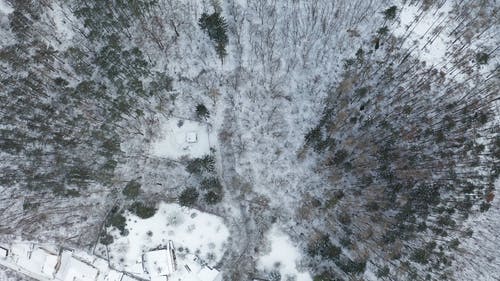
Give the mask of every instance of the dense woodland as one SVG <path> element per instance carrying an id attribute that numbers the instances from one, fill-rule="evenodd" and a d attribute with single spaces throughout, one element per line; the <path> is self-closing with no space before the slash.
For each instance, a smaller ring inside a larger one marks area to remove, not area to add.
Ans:
<path id="1" fill-rule="evenodd" d="M 314 281 L 353 280 L 463 280 L 453 270 L 462 245 L 475 233 L 474 226 L 464 226 L 471 217 L 487 213 L 493 204 L 500 172 L 500 108 L 498 57 L 498 3 L 494 1 L 311 1 L 248 1 L 244 2 L 141 0 L 90 1 L 3 0 L 13 10 L 0 12 L 0 240 L 20 235 L 31 240 L 54 241 L 91 249 L 99 242 L 104 245 L 113 242 L 104 227 L 116 227 L 125 236 L 123 212 L 127 210 L 146 218 L 154 215 L 157 200 L 173 201 L 221 215 L 230 223 L 233 239 L 220 267 L 227 280 L 249 280 L 252 276 L 272 280 L 295 280 L 274 272 L 257 271 L 255 257 L 265 246 L 264 232 L 274 223 L 281 223 L 304 253 L 301 268 L 311 273 Z M 158 134 L 158 116 L 180 116 L 211 123 L 220 141 L 208 157 L 177 161 L 148 157 L 148 145 Z M 419 17 L 433 15 L 436 19 L 419 44 L 430 45 L 443 33 L 449 34 L 445 56 L 438 64 L 419 58 L 419 46 L 406 48 L 415 19 L 402 34 L 395 31 L 404 5 L 417 7 Z M 447 17 L 435 12 L 449 3 L 452 8 Z"/>
<path id="2" fill-rule="evenodd" d="M 329 93 L 326 106 L 319 124 L 305 136 L 306 146 L 320 156 L 316 167 L 332 184 L 323 191 L 328 195 L 314 202 L 324 215 L 325 225 L 336 225 L 317 232 L 318 240 L 311 241 L 309 253 L 334 261 L 335 266 L 326 264 L 324 258 L 320 261 L 330 273 L 337 267 L 349 273 L 363 272 L 368 255 L 379 268 L 378 277 L 390 276 L 387 263 L 406 267 L 409 279 L 422 279 L 447 278 L 446 266 L 452 263 L 454 256 L 453 250 L 473 231 L 461 228 L 461 224 L 471 213 L 488 211 L 494 192 L 494 184 L 500 173 L 498 162 L 500 141 L 497 115 L 498 82 L 495 78 L 496 73 L 476 79 L 472 84 L 451 82 L 446 78 L 446 74 L 427 67 L 421 62 L 391 51 L 391 58 L 379 60 L 370 52 L 360 48 L 353 59 L 346 61 L 344 80 Z M 353 260 L 342 255 L 340 247 L 355 250 L 357 257 Z M 338 237 L 338 246 L 327 239 L 331 236 Z"/>

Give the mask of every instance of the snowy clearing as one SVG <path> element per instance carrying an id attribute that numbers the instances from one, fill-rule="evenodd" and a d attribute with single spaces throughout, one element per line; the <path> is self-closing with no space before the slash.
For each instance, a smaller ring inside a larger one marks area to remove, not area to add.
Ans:
<path id="1" fill-rule="evenodd" d="M 175 118 L 170 118 L 161 125 L 160 140 L 153 143 L 151 147 L 151 154 L 158 157 L 164 157 L 174 159 L 178 159 L 182 157 L 189 157 L 194 158 L 209 154 L 210 150 L 209 132 L 206 124 L 190 120 Z"/>
<path id="2" fill-rule="evenodd" d="M 160 203 L 156 214 L 152 218 L 142 219 L 130 213 L 126 213 L 128 236 L 121 236 L 116 229 L 111 232 L 116 240 L 109 247 L 110 262 L 114 267 L 145 277 L 142 266 L 142 255 L 151 250 L 168 246 L 169 240 L 173 241 L 176 252 L 179 268 L 193 259 L 193 254 L 210 266 L 214 266 L 224 253 L 226 242 L 229 236 L 229 232 L 222 219 L 216 216 L 195 210 L 182 207 L 177 204 Z"/>
<path id="3" fill-rule="evenodd" d="M 257 267 L 261 270 L 268 272 L 275 271 L 279 271 L 283 279 L 281 280 L 289 280 L 286 278 L 295 276 L 297 281 L 311 281 L 312 279 L 309 273 L 299 271 L 297 264 L 301 258 L 301 254 L 297 248 L 293 244 L 289 237 L 286 234 L 279 230 L 277 226 L 275 226 L 267 233 L 267 238 L 270 243 L 270 251 L 265 255 L 260 257 L 258 261 Z"/>

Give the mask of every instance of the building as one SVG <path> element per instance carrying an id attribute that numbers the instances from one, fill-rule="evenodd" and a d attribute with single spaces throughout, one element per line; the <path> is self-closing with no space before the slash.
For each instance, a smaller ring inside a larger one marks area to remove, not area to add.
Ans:
<path id="1" fill-rule="evenodd" d="M 24 274 L 36 280 L 45 281 L 140 281 L 145 279 L 139 279 L 120 271 L 110 268 L 107 261 L 98 257 L 82 252 L 74 252 L 70 250 L 65 250 L 61 251 L 60 248 L 54 245 L 36 245 L 32 243 L 17 242 L 10 245 L 4 245 L 0 244 L 0 264 L 20 273 Z"/>
<path id="2" fill-rule="evenodd" d="M 99 270 L 90 264 L 79 259 L 73 256 L 72 251 L 64 250 L 61 255 L 60 265 L 57 272 L 55 276 L 55 280 L 60 281 L 96 281 L 99 274 Z"/>
<path id="3" fill-rule="evenodd" d="M 35 274 L 49 278 L 53 278 L 56 271 L 56 267 L 59 261 L 59 258 L 57 254 L 46 249 L 41 247 L 35 246 L 34 244 L 22 243 L 12 245 L 10 255 L 12 260 L 21 268 Z"/>
<path id="4" fill-rule="evenodd" d="M 35 270 L 39 272 L 43 275 L 53 278 L 56 271 L 56 267 L 59 261 L 59 258 L 57 254 L 49 251 L 43 248 L 35 248 L 32 252 L 30 258 L 33 264 L 39 265 Z"/>
<path id="5" fill-rule="evenodd" d="M 191 143 L 196 143 L 197 141 L 197 133 L 193 131 L 191 132 L 187 132 L 186 135 L 186 142 Z"/>
<path id="6" fill-rule="evenodd" d="M 170 118 L 167 120 L 162 121 L 161 129 L 159 130 L 158 138 L 151 143 L 150 153 L 156 157 L 164 157 L 172 159 L 180 159 L 184 157 L 193 158 L 199 158 L 204 156 L 210 154 L 210 143 L 209 128 L 207 124 L 191 120 L 176 118 Z"/>
<path id="7" fill-rule="evenodd" d="M 120 272 L 115 270 L 111 269 L 108 273 L 104 278 L 104 281 L 122 281 L 123 279 L 123 273 Z"/>
<path id="8" fill-rule="evenodd" d="M 198 272 L 197 276 L 200 281 L 222 281 L 222 276 L 218 270 L 205 266 Z"/>
<path id="9" fill-rule="evenodd" d="M 139 279 L 137 279 L 128 275 L 126 275 L 124 274 L 119 281 L 139 281 Z"/>
<path id="10" fill-rule="evenodd" d="M 8 249 L 0 246 L 0 258 L 1 258 L 5 259 L 8 255 L 9 252 Z"/>
<path id="11" fill-rule="evenodd" d="M 150 251 L 144 254 L 142 258 L 143 266 L 144 271 L 149 275 L 152 281 L 164 281 L 168 280 L 168 276 L 176 271 L 176 263 L 175 252 L 172 241 L 169 241 L 168 246 L 165 248 Z"/>

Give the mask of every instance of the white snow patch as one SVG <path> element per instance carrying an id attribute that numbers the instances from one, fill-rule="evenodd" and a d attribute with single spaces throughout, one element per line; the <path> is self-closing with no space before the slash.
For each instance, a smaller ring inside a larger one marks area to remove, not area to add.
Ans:
<path id="1" fill-rule="evenodd" d="M 73 26 L 73 22 L 79 22 L 75 17 L 70 11 L 58 4 L 52 5 L 52 9 L 48 9 L 48 13 L 50 14 L 50 19 L 53 23 L 58 36 L 57 37 L 61 40 L 63 47 L 68 47 L 67 45 L 71 41 L 75 34 L 75 26 Z"/>
<path id="2" fill-rule="evenodd" d="M 162 139 L 152 144 L 150 153 L 155 156 L 176 159 L 183 157 L 188 157 L 195 158 L 203 156 L 210 153 L 210 144 L 208 127 L 206 124 L 190 120 L 175 118 L 170 118 L 161 125 L 161 134 Z"/>
<path id="3" fill-rule="evenodd" d="M 7 15 L 13 12 L 14 10 L 14 8 L 9 5 L 5 0 L 0 0 L 0 13 L 6 14 Z"/>
<path id="4" fill-rule="evenodd" d="M 178 268 L 173 274 L 169 276 L 169 281 L 222 281 L 222 274 L 217 270 L 201 265 L 196 257 L 192 255 L 185 255 L 178 263 Z"/>
<path id="5" fill-rule="evenodd" d="M 500 201 L 498 197 L 498 192 L 500 189 L 500 177 L 494 182 L 494 191 L 495 197 L 491 203 L 491 207 L 487 212 L 476 214 L 465 224 L 465 227 L 469 227 L 473 230 L 473 234 L 471 238 L 464 239 L 460 239 L 459 251 L 462 255 L 457 255 L 453 265 L 453 274 L 456 280 L 467 280 L 498 281 L 498 270 L 500 267 L 500 249 L 498 246 L 498 231 L 500 228 Z"/>
<path id="6" fill-rule="evenodd" d="M 270 252 L 265 255 L 260 257 L 257 264 L 258 269 L 268 272 L 274 270 L 278 270 L 285 281 L 287 276 L 291 277 L 295 276 L 297 281 L 311 281 L 312 279 L 309 273 L 305 272 L 300 272 L 297 268 L 297 264 L 301 257 L 300 251 L 295 247 L 290 239 L 286 234 L 279 230 L 277 226 L 273 226 L 267 235 L 267 238 L 271 244 Z"/>
<path id="7" fill-rule="evenodd" d="M 99 270 L 91 265 L 73 257 L 72 252 L 68 251 L 64 251 L 61 256 L 61 267 L 57 273 L 56 280 L 66 281 L 73 280 L 95 280 L 99 274 Z"/>

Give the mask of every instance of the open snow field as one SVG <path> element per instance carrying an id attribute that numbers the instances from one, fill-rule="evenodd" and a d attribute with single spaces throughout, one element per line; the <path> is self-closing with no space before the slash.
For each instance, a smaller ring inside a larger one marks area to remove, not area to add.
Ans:
<path id="1" fill-rule="evenodd" d="M 183 157 L 197 158 L 209 154 L 210 150 L 209 132 L 206 124 L 190 120 L 175 118 L 170 118 L 161 124 L 160 140 L 157 141 L 152 144 L 150 153 L 155 156 L 176 159 Z"/>
<path id="2" fill-rule="evenodd" d="M 196 210 L 182 207 L 177 204 L 160 203 L 157 212 L 152 218 L 142 219 L 130 213 L 126 213 L 128 236 L 121 236 L 116 229 L 111 232 L 115 239 L 109 247 L 110 262 L 116 268 L 142 276 L 144 276 L 142 265 L 142 254 L 148 251 L 166 246 L 169 240 L 173 241 L 176 252 L 179 268 L 183 267 L 187 263 L 192 264 L 195 255 L 210 266 L 214 266 L 220 259 L 225 251 L 226 242 L 229 236 L 229 232 L 222 219 L 216 216 Z"/>
<path id="3" fill-rule="evenodd" d="M 291 240 L 286 234 L 279 230 L 277 226 L 273 226 L 266 236 L 270 244 L 269 252 L 259 258 L 257 265 L 258 269 L 268 272 L 275 271 L 279 271 L 282 277 L 282 280 L 289 280 L 288 277 L 292 278 L 295 276 L 296 279 L 291 279 L 298 281 L 311 281 L 312 279 L 309 273 L 305 272 L 301 272 L 298 268 L 298 264 L 301 258 L 301 254 L 298 248 L 294 246 Z"/>

